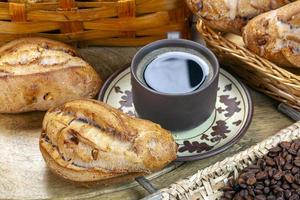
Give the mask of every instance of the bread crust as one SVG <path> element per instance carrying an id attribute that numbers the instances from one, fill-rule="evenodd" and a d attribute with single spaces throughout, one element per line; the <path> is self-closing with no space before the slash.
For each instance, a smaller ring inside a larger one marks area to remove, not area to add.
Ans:
<path id="1" fill-rule="evenodd" d="M 293 1 L 285 0 L 187 0 L 187 3 L 193 12 L 203 19 L 208 25 L 217 30 L 224 32 L 228 32 L 237 34 L 241 34 L 241 29 L 247 24 L 248 20 L 264 12 L 278 8 L 284 5 Z"/>
<path id="2" fill-rule="evenodd" d="M 76 99 L 87 98 L 94 98 L 102 85 L 102 81 L 97 73 L 88 63 L 84 61 L 74 49 L 67 45 L 59 42 L 43 38 L 23 38 L 8 43 L 0 48 L 0 86 L 1 90 L 0 97 L 2 104 L 0 108 L 0 113 L 16 113 L 32 111 L 44 111 L 68 101 Z"/>
<path id="3" fill-rule="evenodd" d="M 49 168 L 58 175 L 68 180 L 81 183 L 110 182 L 128 181 L 135 177 L 153 172 L 161 169 L 172 161 L 176 159 L 177 145 L 174 140 L 169 131 L 161 128 L 160 126 L 149 121 L 131 117 L 101 102 L 90 100 L 77 100 L 68 102 L 61 106 L 50 110 L 46 114 L 43 123 L 43 128 L 39 143 L 41 152 Z"/>
<path id="4" fill-rule="evenodd" d="M 300 67 L 300 47 L 299 49 L 300 41 L 300 0 L 295 2 L 287 5 L 276 10 L 265 13 L 251 20 L 243 30 L 243 39 L 247 48 L 253 52 L 275 63 L 280 66 L 285 67 Z"/>

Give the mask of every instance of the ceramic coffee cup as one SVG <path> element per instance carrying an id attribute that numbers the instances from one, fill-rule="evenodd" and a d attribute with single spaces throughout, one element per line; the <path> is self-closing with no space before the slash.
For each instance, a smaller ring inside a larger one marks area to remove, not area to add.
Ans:
<path id="1" fill-rule="evenodd" d="M 217 59 L 213 53 L 206 47 L 198 43 L 192 41 L 181 39 L 166 39 L 164 40 L 156 41 L 140 49 L 134 57 L 131 66 L 131 77 L 133 101 L 137 115 L 141 118 L 150 120 L 159 124 L 164 128 L 174 131 L 181 131 L 191 129 L 198 126 L 209 118 L 214 110 L 217 94 L 219 71 L 219 64 Z M 165 92 L 161 92 L 153 89 L 146 84 L 144 77 L 144 73 L 147 66 L 147 61 L 154 60 L 159 54 L 173 51 L 182 51 L 191 55 L 200 57 L 207 65 L 208 75 L 200 87 L 192 91 L 184 93 L 173 94 Z"/>

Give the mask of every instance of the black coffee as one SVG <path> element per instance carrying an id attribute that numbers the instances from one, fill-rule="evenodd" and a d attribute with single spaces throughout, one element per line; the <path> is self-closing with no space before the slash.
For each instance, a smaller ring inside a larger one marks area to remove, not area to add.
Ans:
<path id="1" fill-rule="evenodd" d="M 195 55 L 189 53 L 183 52 L 167 52 L 159 55 L 146 66 L 144 73 L 144 79 L 147 85 L 154 90 L 164 93 L 175 94 L 188 93 L 193 91 L 199 88 L 204 82 L 208 74 L 208 68 L 205 64 L 205 61 L 199 57 Z"/>

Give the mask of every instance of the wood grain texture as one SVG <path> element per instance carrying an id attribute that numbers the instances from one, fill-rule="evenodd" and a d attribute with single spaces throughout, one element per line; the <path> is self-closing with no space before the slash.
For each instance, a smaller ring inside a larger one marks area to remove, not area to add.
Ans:
<path id="1" fill-rule="evenodd" d="M 64 198 L 91 199 L 95 200 L 116 199 L 128 200 L 131 199 L 139 199 L 147 195 L 146 191 L 135 183 L 112 186 L 99 186 L 91 188 L 79 188 L 62 180 L 54 175 L 47 169 L 38 149 L 38 139 L 41 127 L 41 123 L 44 113 L 30 113 L 15 115 L 0 115 L 0 151 L 1 155 L 0 160 L 0 199 L 35 199 Z M 255 108 L 253 121 L 247 133 L 238 144 L 220 154 L 204 160 L 184 164 L 176 169 L 164 175 L 154 179 L 152 182 L 157 189 L 165 187 L 181 178 L 194 174 L 199 170 L 249 147 L 254 144 L 274 134 L 279 130 L 291 124 L 291 120 L 276 110 L 277 103 L 264 95 L 251 90 L 254 101 L 254 108 Z M 137 48 L 90 48 L 81 50 L 82 56 L 101 74 L 102 78 L 106 78 L 112 73 L 130 61 Z"/>

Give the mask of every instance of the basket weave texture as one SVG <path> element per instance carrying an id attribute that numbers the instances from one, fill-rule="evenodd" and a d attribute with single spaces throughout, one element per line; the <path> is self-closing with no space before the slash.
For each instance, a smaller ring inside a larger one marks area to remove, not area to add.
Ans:
<path id="1" fill-rule="evenodd" d="M 86 1 L 64 0 L 45 0 L 49 2 L 36 3 L 24 2 L 14 3 L 16 2 L 0 2 L 0 44 L 7 42 L 20 37 L 29 36 L 40 36 L 58 40 L 69 43 L 81 41 L 88 45 L 125 46 L 132 46 L 143 45 L 159 39 L 166 38 L 167 32 L 176 31 L 180 31 L 184 37 L 188 37 L 188 21 L 190 14 L 183 0 L 92 0 Z"/>
<path id="2" fill-rule="evenodd" d="M 199 20 L 197 26 L 198 31 L 202 34 L 203 38 L 206 42 L 208 47 L 216 54 L 221 64 L 225 66 L 238 75 L 249 85 L 271 97 L 281 102 L 285 103 L 298 110 L 300 110 L 300 76 L 290 72 L 287 70 L 279 67 L 273 63 L 251 52 L 243 47 L 236 44 L 228 40 L 220 34 L 217 33 L 207 26 L 206 26 L 202 20 Z"/>
<path id="3" fill-rule="evenodd" d="M 189 199 L 194 200 L 214 200 L 218 199 L 222 196 L 223 192 L 221 190 L 231 178 L 236 179 L 238 176 L 238 172 L 242 170 L 249 165 L 254 162 L 257 158 L 261 158 L 272 148 L 276 146 L 280 143 L 284 141 L 291 141 L 300 138 L 300 121 L 291 126 L 278 132 L 277 134 L 269 138 L 246 150 L 213 165 L 200 171 L 194 175 L 185 179 L 179 181 L 173 184 L 167 188 L 162 190 L 163 199 L 165 200 L 176 199 L 185 200 Z"/>

